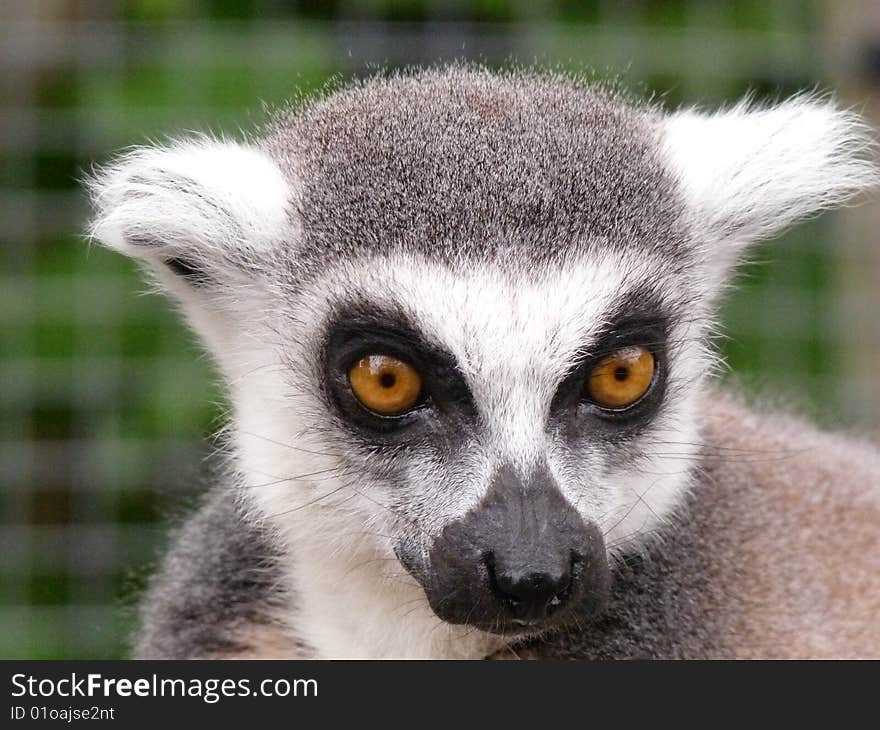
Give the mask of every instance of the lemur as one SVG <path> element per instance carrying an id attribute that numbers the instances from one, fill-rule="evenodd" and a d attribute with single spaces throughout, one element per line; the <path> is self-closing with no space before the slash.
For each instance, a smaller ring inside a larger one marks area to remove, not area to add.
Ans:
<path id="1" fill-rule="evenodd" d="M 177 303 L 211 355 L 228 391 L 230 464 L 181 527 L 143 599 L 135 656 L 180 658 L 535 657 L 602 658 L 880 657 L 880 451 L 874 444 L 828 433 L 724 393 L 711 383 L 720 359 L 713 346 L 717 305 L 744 250 L 800 219 L 848 201 L 877 182 L 871 133 L 857 115 L 814 93 L 763 106 L 747 101 L 719 111 L 669 110 L 579 78 L 537 70 L 494 71 L 458 65 L 383 75 L 343 86 L 277 115 L 246 140 L 199 136 L 130 150 L 92 176 L 92 239 L 136 259 Z"/>

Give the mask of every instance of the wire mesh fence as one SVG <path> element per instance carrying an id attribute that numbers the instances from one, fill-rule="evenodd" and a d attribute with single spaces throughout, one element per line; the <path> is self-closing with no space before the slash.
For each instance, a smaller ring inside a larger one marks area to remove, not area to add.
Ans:
<path id="1" fill-rule="evenodd" d="M 167 516 L 200 491 L 200 472 L 222 409 L 222 395 L 212 384 L 210 366 L 164 302 L 147 295 L 129 261 L 89 246 L 81 238 L 87 211 L 77 180 L 90 165 L 126 145 L 194 129 L 234 133 L 263 118 L 262 108 L 320 88 L 335 74 L 344 78 L 384 68 L 465 58 L 496 66 L 515 60 L 616 77 L 642 95 L 662 94 L 666 104 L 730 102 L 747 91 L 773 97 L 835 80 L 828 54 L 821 51 L 826 21 L 821 3 L 744 1 L 727 3 L 508 0 L 318 2 L 175 2 L 171 0 L 7 3 L 0 8 L 0 390 L 0 657 L 107 657 L 123 654 L 132 621 L 131 600 L 163 542 Z M 841 312 L 840 293 L 854 285 L 840 273 L 860 268 L 870 257 L 867 247 L 828 245 L 840 235 L 847 213 L 810 222 L 758 254 L 764 265 L 747 267 L 741 290 L 726 305 L 729 338 L 721 342 L 736 375 L 779 395 L 789 394 L 833 423 L 871 422 L 876 404 L 841 357 L 841 330 L 872 325 L 877 296 L 862 280 L 863 294 Z"/>

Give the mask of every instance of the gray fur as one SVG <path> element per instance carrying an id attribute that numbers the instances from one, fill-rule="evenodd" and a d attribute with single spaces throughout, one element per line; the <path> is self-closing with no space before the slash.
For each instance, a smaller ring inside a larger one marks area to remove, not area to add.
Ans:
<path id="1" fill-rule="evenodd" d="M 300 190 L 293 212 L 303 236 L 291 262 L 296 271 L 307 274 L 338 259 L 344 260 L 403 250 L 450 263 L 466 258 L 515 257 L 537 264 L 585 254 L 591 248 L 636 247 L 672 260 L 685 253 L 680 204 L 673 181 L 659 159 L 656 140 L 658 115 L 649 108 L 632 104 L 621 95 L 571 78 L 534 72 L 499 74 L 465 65 L 376 79 L 344 89 L 292 113 L 278 117 L 263 143 Z"/>
<path id="2" fill-rule="evenodd" d="M 274 535 L 256 525 L 243 514 L 234 488 L 222 479 L 207 496 L 200 508 L 171 536 L 172 547 L 152 581 L 141 604 L 141 629 L 135 641 L 135 655 L 140 658 L 199 658 L 243 654 L 249 650 L 248 639 L 256 626 L 283 632 L 283 625 L 278 616 L 278 609 L 290 605 L 290 598 L 281 587 L 279 562 L 282 552 Z"/>

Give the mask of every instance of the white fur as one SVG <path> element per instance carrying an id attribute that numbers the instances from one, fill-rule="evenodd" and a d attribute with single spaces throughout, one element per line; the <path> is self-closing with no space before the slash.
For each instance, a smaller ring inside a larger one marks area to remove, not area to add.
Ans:
<path id="1" fill-rule="evenodd" d="M 870 131 L 856 114 L 840 109 L 832 101 L 802 94 L 775 106 L 759 107 L 746 100 L 729 109 L 709 114 L 690 108 L 667 117 L 663 123 L 663 148 L 694 217 L 694 227 L 706 240 L 708 254 L 722 274 L 735 262 L 738 247 L 755 240 L 773 236 L 795 221 L 840 204 L 877 183 L 876 165 L 869 158 L 874 147 Z"/>
<path id="2" fill-rule="evenodd" d="M 90 234 L 105 245 L 137 258 L 169 256 L 188 252 L 221 255 L 225 249 L 238 246 L 259 249 L 268 247 L 285 228 L 290 188 L 278 166 L 263 152 L 251 145 L 202 137 L 174 142 L 166 147 L 136 147 L 100 172 L 92 183 L 93 199 L 97 212 Z M 138 245 L 137 241 L 152 241 L 152 246 Z"/>
<path id="3" fill-rule="evenodd" d="M 235 360 L 242 336 L 247 336 L 246 322 L 266 304 L 261 283 L 252 276 L 272 258 L 271 247 L 285 243 L 290 231 L 289 212 L 293 190 L 274 161 L 254 145 L 199 136 L 176 141 L 164 147 L 135 147 L 95 174 L 89 182 L 96 214 L 89 232 L 93 240 L 145 263 L 158 281 L 178 299 L 192 325 L 221 364 Z M 176 256 L 199 266 L 221 284 L 220 290 L 212 286 L 209 293 L 199 291 L 163 266 L 163 261 Z"/>

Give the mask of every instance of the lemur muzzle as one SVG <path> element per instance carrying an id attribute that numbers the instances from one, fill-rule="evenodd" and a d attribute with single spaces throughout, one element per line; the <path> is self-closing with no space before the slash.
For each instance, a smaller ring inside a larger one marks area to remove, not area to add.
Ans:
<path id="1" fill-rule="evenodd" d="M 610 581 L 604 541 L 598 527 L 585 521 L 563 495 L 545 466 L 524 477 L 511 467 L 504 467 L 497 472 L 483 501 L 460 520 L 448 525 L 431 547 L 425 587 L 433 609 L 443 619 L 453 623 L 467 623 L 491 630 L 510 632 L 522 628 L 539 628 L 546 624 L 562 622 L 576 612 L 580 615 L 594 613 L 604 602 Z"/>

